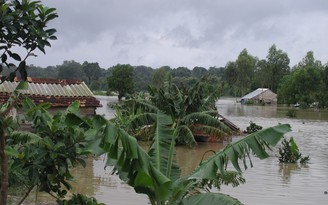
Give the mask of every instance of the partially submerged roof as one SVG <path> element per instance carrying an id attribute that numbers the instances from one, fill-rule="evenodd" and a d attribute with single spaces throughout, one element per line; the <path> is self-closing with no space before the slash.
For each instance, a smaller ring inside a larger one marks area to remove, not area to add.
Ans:
<path id="1" fill-rule="evenodd" d="M 73 102 L 77 100 L 80 102 L 80 107 L 101 107 L 100 101 L 96 99 L 91 91 L 83 81 L 75 80 L 59 80 L 55 79 L 35 78 L 28 78 L 29 86 L 27 90 L 22 90 L 21 93 L 23 93 L 29 97 L 37 104 L 47 102 L 51 103 L 52 107 L 67 107 Z M 17 81 L 12 82 L 8 81 L 4 81 L 0 86 L 0 103 L 4 103 L 8 99 L 10 95 L 15 89 L 19 82 Z"/>
<path id="2" fill-rule="evenodd" d="M 268 90 L 270 89 L 267 88 L 259 88 L 250 93 L 242 97 L 241 99 L 245 99 L 246 100 L 251 99 L 263 93 Z"/>

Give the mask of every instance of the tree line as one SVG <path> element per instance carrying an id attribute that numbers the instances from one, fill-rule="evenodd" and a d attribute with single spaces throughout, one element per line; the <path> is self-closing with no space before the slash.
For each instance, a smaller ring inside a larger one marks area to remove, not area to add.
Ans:
<path id="1" fill-rule="evenodd" d="M 63 62 L 62 65 L 50 66 L 44 68 L 31 65 L 26 69 L 30 77 L 64 79 L 77 79 L 82 80 L 94 91 L 117 91 L 123 98 L 126 94 L 135 92 L 146 91 L 149 85 L 157 87 L 161 87 L 164 83 L 165 75 L 169 72 L 172 76 L 172 82 L 181 87 L 189 88 L 200 79 L 205 77 L 208 83 L 217 85 L 221 88 L 221 95 L 240 97 L 260 87 L 267 88 L 278 94 L 278 103 L 293 104 L 299 103 L 302 107 L 307 107 L 314 103 L 317 107 L 323 108 L 328 106 L 328 65 L 316 60 L 312 51 L 307 52 L 305 56 L 297 65 L 290 67 L 290 60 L 287 53 L 277 48 L 274 43 L 268 50 L 268 54 L 264 60 L 250 54 L 247 49 L 243 49 L 234 61 L 228 61 L 225 67 L 212 67 L 206 68 L 197 66 L 192 69 L 185 67 L 172 68 L 169 66 L 164 66 L 157 68 L 142 65 L 138 66 L 134 66 L 127 64 L 121 64 L 115 65 L 107 69 L 101 68 L 97 62 L 85 62 L 81 64 L 72 60 Z M 125 70 L 120 73 L 112 74 L 117 69 Z M 117 87 L 125 90 L 120 92 Z"/>

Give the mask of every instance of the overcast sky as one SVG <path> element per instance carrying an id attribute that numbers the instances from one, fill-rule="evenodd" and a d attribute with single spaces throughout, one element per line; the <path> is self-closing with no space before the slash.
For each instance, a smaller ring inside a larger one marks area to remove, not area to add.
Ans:
<path id="1" fill-rule="evenodd" d="M 107 68 L 117 64 L 145 65 L 155 68 L 166 65 L 173 67 L 184 66 L 191 69 L 196 66 L 201 66 L 207 68 L 211 66 L 224 66 L 229 61 L 234 61 L 242 50 L 246 48 L 250 54 L 261 59 L 265 58 L 271 45 L 276 44 L 277 48 L 287 52 L 292 66 L 300 61 L 305 55 L 307 51 L 313 51 L 315 58 L 325 63 L 328 61 L 328 0 L 205 0 L 42 0 L 44 5 L 57 8 L 58 17 L 49 26 L 57 29 L 58 40 L 52 42 L 52 47 L 46 49 L 47 55 L 39 54 L 37 58 L 30 58 L 28 63 L 40 66 L 61 65 L 64 60 L 74 60 L 81 63 L 85 61 L 92 62 L 98 62 L 102 68 Z"/>

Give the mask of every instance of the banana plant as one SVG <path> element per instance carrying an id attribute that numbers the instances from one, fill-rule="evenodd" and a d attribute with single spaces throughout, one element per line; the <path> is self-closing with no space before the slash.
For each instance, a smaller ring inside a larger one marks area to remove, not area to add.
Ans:
<path id="1" fill-rule="evenodd" d="M 218 96 L 213 94 L 209 96 L 202 95 L 204 86 L 200 81 L 190 88 L 191 89 L 180 88 L 171 82 L 170 75 L 162 88 L 149 87 L 149 95 L 145 96 L 144 94 L 135 96 L 121 104 L 116 105 L 116 117 L 112 120 L 129 132 L 131 135 L 135 134 L 137 130 L 141 130 L 146 127 L 150 127 L 154 125 L 156 118 L 154 116 L 159 111 L 170 116 L 176 131 L 176 140 L 178 144 L 193 146 L 196 145 L 194 134 L 196 130 L 208 135 L 222 139 L 231 133 L 231 129 L 222 123 L 218 118 L 218 112 L 215 108 L 215 100 Z"/>
<path id="2" fill-rule="evenodd" d="M 107 166 L 112 166 L 114 173 L 117 173 L 121 179 L 134 188 L 137 193 L 146 194 L 152 205 L 165 205 L 169 204 L 176 205 L 191 205 L 196 204 L 201 205 L 214 204 L 237 205 L 243 204 L 236 199 L 221 193 L 210 193 L 212 187 L 219 187 L 224 184 L 231 184 L 235 186 L 245 182 L 241 175 L 242 169 L 239 164 L 242 160 L 246 170 L 248 163 L 252 166 L 251 155 L 254 154 L 261 159 L 268 158 L 267 149 L 277 144 L 284 134 L 290 131 L 290 126 L 287 124 L 274 126 L 249 135 L 237 141 L 230 144 L 216 153 L 206 161 L 200 162 L 199 166 L 188 176 L 184 177 L 180 177 L 180 170 L 175 160 L 175 139 L 178 134 L 171 117 L 160 112 L 156 112 L 156 124 L 153 131 L 154 135 L 150 148 L 147 152 L 139 146 L 135 138 L 111 122 L 99 116 L 93 119 L 93 125 L 94 129 L 90 130 L 86 133 L 89 142 L 87 146 L 97 154 L 107 153 Z M 232 164 L 235 170 L 227 170 L 228 163 Z"/>

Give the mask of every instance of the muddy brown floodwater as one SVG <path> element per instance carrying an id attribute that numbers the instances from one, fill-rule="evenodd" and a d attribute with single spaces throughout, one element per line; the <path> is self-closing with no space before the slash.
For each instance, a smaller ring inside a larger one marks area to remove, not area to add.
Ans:
<path id="1" fill-rule="evenodd" d="M 267 106 L 248 106 L 235 103 L 235 99 L 220 99 L 216 104 L 220 113 L 241 128 L 244 131 L 251 121 L 266 128 L 281 123 L 287 123 L 291 125 L 293 131 L 286 135 L 286 138 L 293 136 L 303 156 L 310 155 L 310 161 L 308 165 L 292 164 L 281 164 L 278 160 L 278 146 L 271 152 L 271 156 L 263 161 L 253 157 L 254 168 L 249 168 L 242 173 L 247 182 L 237 187 L 226 186 L 222 186 L 221 192 L 237 198 L 246 205 L 276 205 L 278 204 L 287 205 L 291 204 L 296 205 L 308 204 L 324 205 L 328 204 L 328 194 L 324 194 L 328 189 L 328 112 L 315 110 L 296 110 L 296 118 L 293 119 L 286 117 L 287 110 L 292 109 L 287 107 Z M 93 196 L 100 202 L 110 205 L 144 205 L 149 204 L 146 195 L 136 194 L 133 189 L 120 180 L 118 177 L 110 174 L 110 169 L 104 169 L 104 157 L 100 157 L 95 159 L 88 159 L 86 168 L 74 169 L 74 175 L 78 181 L 73 183 L 75 193 L 81 193 Z M 199 163 L 204 153 L 208 150 L 213 150 L 217 151 L 226 145 L 225 144 L 213 143 L 203 143 L 196 147 L 191 149 L 184 147 L 177 147 L 177 158 L 178 162 L 181 167 L 183 176 L 190 173 Z M 117 98 L 107 97 L 99 97 L 104 107 L 97 110 L 97 114 L 103 114 L 109 118 L 114 115 L 113 111 L 105 105 L 109 102 L 115 102 Z M 239 139 L 237 137 L 232 140 Z"/>

